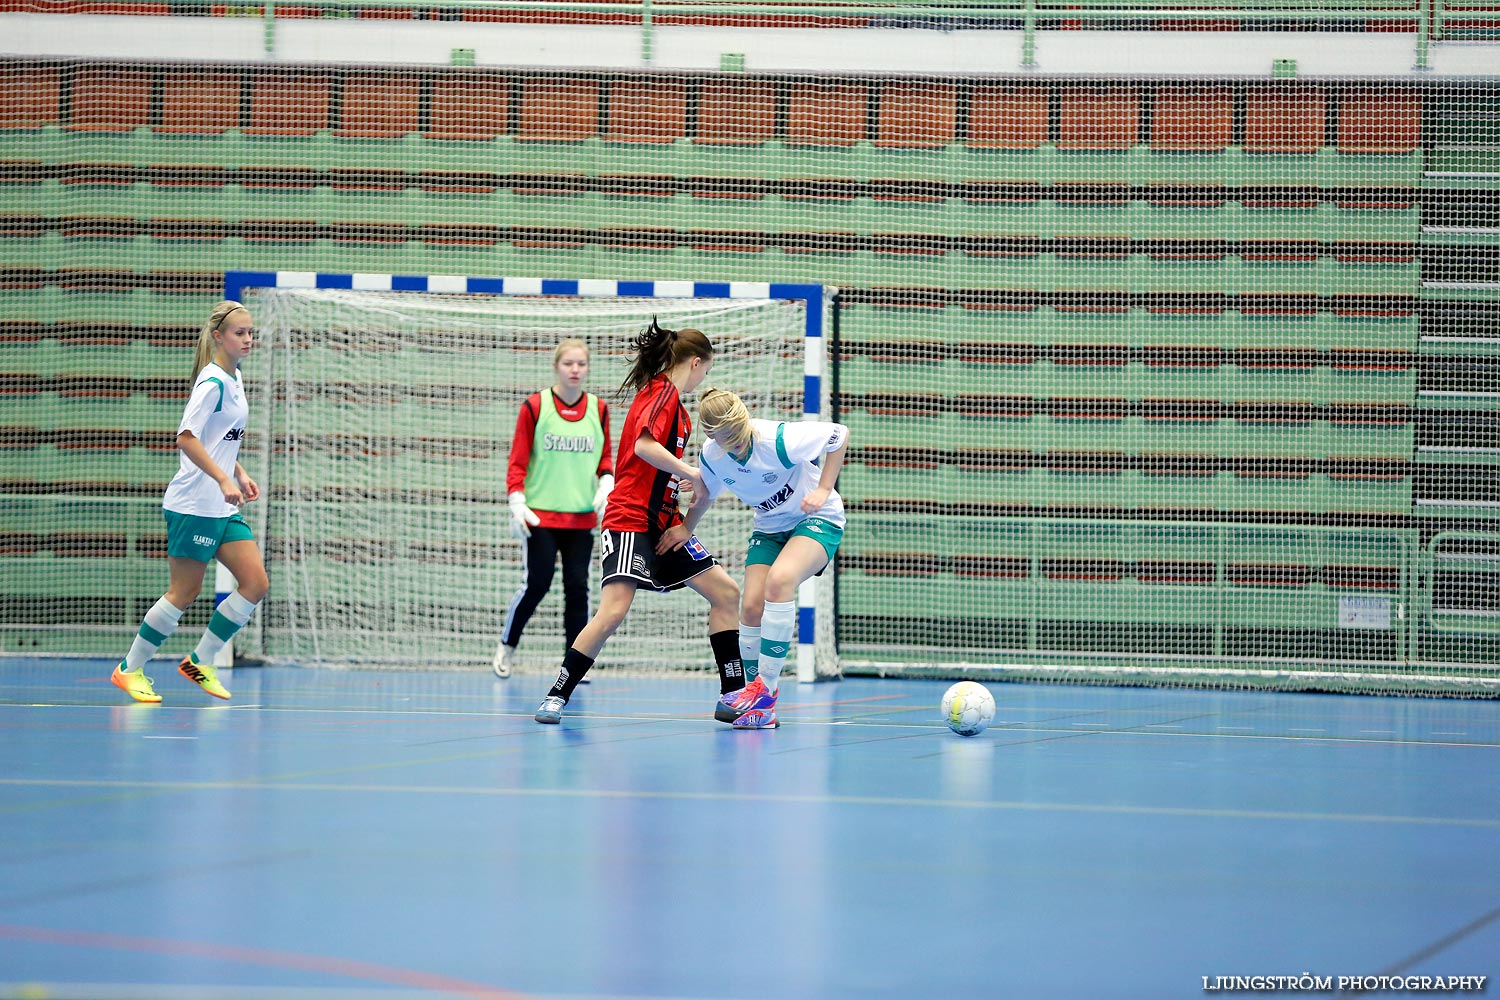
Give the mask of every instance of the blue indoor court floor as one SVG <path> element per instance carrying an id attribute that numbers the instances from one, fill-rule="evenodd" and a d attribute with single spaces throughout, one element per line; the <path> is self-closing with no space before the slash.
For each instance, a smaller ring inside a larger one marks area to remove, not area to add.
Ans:
<path id="1" fill-rule="evenodd" d="M 972 740 L 949 733 L 935 711 L 946 682 L 857 679 L 813 686 L 783 685 L 780 731 L 734 732 L 710 718 L 716 686 L 707 676 L 632 678 L 601 671 L 554 728 L 530 720 L 551 676 L 244 667 L 229 674 L 232 703 L 211 702 L 164 662 L 152 665 L 162 706 L 135 705 L 109 685 L 104 661 L 0 659 L 0 997 L 171 1000 L 510 997 L 711 998 L 1204 998 L 1217 977 L 1500 975 L 1500 702 L 991 683 L 999 707 L 993 728 Z"/>

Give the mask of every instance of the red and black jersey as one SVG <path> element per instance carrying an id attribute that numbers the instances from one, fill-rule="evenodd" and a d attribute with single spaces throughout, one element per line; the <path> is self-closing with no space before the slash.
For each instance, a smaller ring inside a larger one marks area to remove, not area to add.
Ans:
<path id="1" fill-rule="evenodd" d="M 528 397 L 520 409 L 509 455 L 506 482 L 506 493 L 523 491 L 532 453 L 541 404 L 541 391 Z M 539 516 L 541 527 L 593 529 L 597 523 L 597 515 L 592 511 L 581 513 L 557 512 L 548 509 L 546 496 L 527 496 L 528 506 Z M 612 460 L 609 450 L 610 435 L 608 406 L 602 397 L 597 397 L 604 440 L 596 475 L 612 474 Z M 563 420 L 580 421 L 585 417 L 589 394 L 585 392 L 573 406 L 566 405 L 551 388 L 542 391 L 552 393 L 554 407 Z"/>
<path id="2" fill-rule="evenodd" d="M 673 474 L 656 468 L 635 454 L 635 443 L 643 434 L 648 435 L 680 460 L 691 434 L 692 424 L 677 389 L 665 375 L 659 375 L 638 392 L 632 403 L 621 435 L 616 463 L 616 482 L 603 518 L 602 527 L 618 531 L 659 532 L 682 520 L 673 483 Z"/>

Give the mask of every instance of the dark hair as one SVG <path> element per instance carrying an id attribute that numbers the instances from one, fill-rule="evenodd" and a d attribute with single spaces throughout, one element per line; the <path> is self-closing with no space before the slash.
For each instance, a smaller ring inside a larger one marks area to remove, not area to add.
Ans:
<path id="1" fill-rule="evenodd" d="M 651 323 L 630 342 L 635 354 L 631 366 L 620 388 L 621 395 L 628 389 L 638 391 L 659 375 L 670 370 L 683 361 L 696 357 L 708 359 L 713 357 L 714 349 L 707 337 L 700 330 L 689 328 L 673 330 L 660 327 L 654 316 Z"/>

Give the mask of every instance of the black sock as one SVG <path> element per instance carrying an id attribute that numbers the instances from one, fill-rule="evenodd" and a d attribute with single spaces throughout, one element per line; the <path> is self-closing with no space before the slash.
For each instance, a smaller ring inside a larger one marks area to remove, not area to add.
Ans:
<path id="1" fill-rule="evenodd" d="M 577 650 L 570 647 L 565 654 L 560 672 L 547 697 L 560 696 L 567 702 L 576 688 L 595 661 Z"/>
<path id="2" fill-rule="evenodd" d="M 745 685 L 744 675 L 739 648 L 739 632 L 737 628 L 710 634 L 709 637 L 719 672 L 721 684 L 721 695 L 742 689 Z"/>

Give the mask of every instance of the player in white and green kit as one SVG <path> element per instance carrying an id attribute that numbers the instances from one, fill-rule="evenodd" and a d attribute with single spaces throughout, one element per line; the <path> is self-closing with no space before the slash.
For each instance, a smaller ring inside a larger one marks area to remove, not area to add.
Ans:
<path id="1" fill-rule="evenodd" d="M 186 609 L 201 591 L 208 562 L 218 559 L 234 574 L 238 589 L 220 603 L 197 647 L 180 661 L 179 672 L 216 698 L 231 698 L 214 671 L 213 658 L 247 621 L 270 588 L 262 556 L 238 507 L 259 497 L 259 487 L 236 460 L 248 419 L 248 406 L 238 372 L 240 363 L 253 347 L 254 335 L 250 314 L 238 302 L 221 301 L 202 328 L 194 361 L 192 390 L 178 430 L 179 468 L 164 494 L 163 505 L 168 535 L 169 589 L 148 611 L 126 658 L 115 669 L 110 680 L 138 702 L 161 702 L 143 667 L 178 624 Z"/>
<path id="2" fill-rule="evenodd" d="M 691 531 L 713 500 L 726 489 L 755 510 L 747 558 L 739 631 L 742 661 L 749 684 L 740 691 L 724 695 L 715 717 L 731 718 L 736 729 L 776 728 L 775 708 L 780 674 L 792 641 L 798 585 L 823 571 L 838 548 L 845 524 L 843 502 L 833 487 L 847 451 L 849 428 L 837 423 L 810 421 L 784 423 L 751 418 L 743 402 L 732 392 L 709 388 L 700 397 L 699 419 L 707 437 L 699 461 L 705 492 L 695 498 L 685 521 Z"/>

